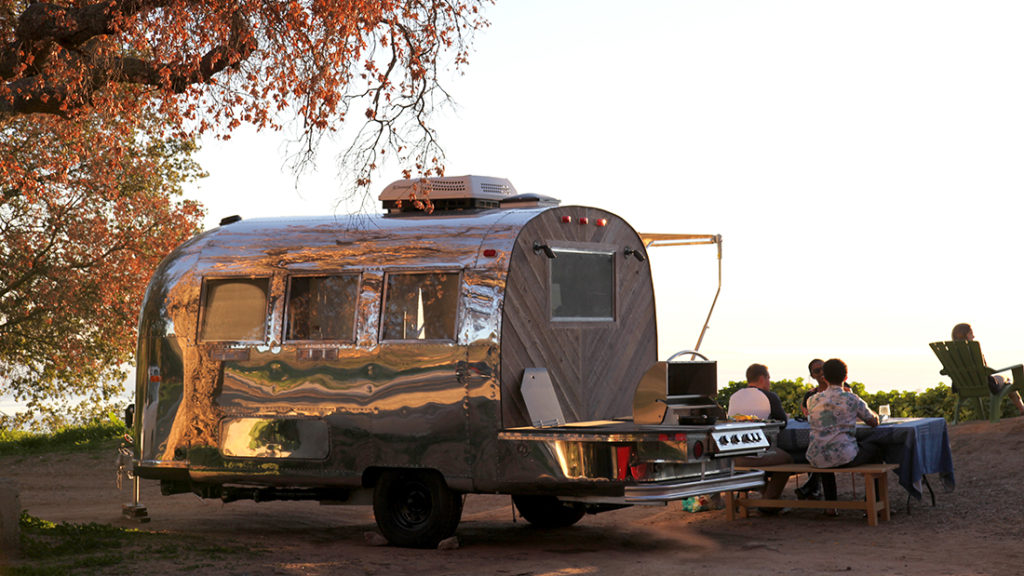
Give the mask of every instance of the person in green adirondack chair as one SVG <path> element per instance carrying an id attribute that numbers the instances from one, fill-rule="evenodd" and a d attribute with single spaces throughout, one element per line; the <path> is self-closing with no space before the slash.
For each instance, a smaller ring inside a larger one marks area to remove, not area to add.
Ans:
<path id="1" fill-rule="evenodd" d="M 966 323 L 961 323 L 954 326 L 952 333 L 952 340 L 957 341 L 971 341 L 975 340 L 973 331 L 970 325 Z M 1008 384 L 1002 376 L 998 375 L 990 375 L 988 379 L 988 385 L 992 394 L 997 394 Z M 1017 408 L 1020 415 L 1024 416 L 1024 403 L 1019 392 L 1013 390 L 1008 396 Z M 982 353 L 982 360 L 985 365 L 987 364 Z"/>

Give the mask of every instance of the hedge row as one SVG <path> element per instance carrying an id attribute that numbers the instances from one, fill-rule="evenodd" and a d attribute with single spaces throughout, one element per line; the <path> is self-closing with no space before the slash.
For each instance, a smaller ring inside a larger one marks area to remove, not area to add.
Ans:
<path id="1" fill-rule="evenodd" d="M 878 406 L 889 404 L 892 417 L 942 417 L 952 421 L 957 399 L 949 386 L 944 384 L 918 392 L 896 391 L 866 392 L 862 383 L 853 382 L 852 387 L 854 392 L 868 403 L 871 408 L 877 411 Z M 772 390 L 780 397 L 787 413 L 791 416 L 802 415 L 800 404 L 804 394 L 815 386 L 804 382 L 803 378 L 798 378 L 794 381 L 790 380 L 772 381 Z M 726 408 L 730 395 L 748 384 L 744 381 L 730 383 L 725 387 L 719 390 L 717 399 L 719 404 Z M 981 418 L 977 402 L 969 402 L 960 409 L 959 421 Z M 1016 408 L 1007 400 L 1002 403 L 1002 417 L 1017 416 Z"/>

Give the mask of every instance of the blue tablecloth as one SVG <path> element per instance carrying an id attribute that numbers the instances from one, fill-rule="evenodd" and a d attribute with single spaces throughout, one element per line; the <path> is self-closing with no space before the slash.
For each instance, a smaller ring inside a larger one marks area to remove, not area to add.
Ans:
<path id="1" fill-rule="evenodd" d="M 939 474 L 946 491 L 952 491 L 956 484 L 946 422 L 944 418 L 894 418 L 875 428 L 859 424 L 856 432 L 858 440 L 871 441 L 883 447 L 884 462 L 899 464 L 898 475 L 900 485 L 919 501 L 922 496 L 922 479 L 925 474 Z M 806 461 L 804 456 L 809 442 L 810 430 L 808 422 L 789 420 L 786 427 L 779 432 L 777 443 L 780 448 L 792 454 L 795 461 Z"/>

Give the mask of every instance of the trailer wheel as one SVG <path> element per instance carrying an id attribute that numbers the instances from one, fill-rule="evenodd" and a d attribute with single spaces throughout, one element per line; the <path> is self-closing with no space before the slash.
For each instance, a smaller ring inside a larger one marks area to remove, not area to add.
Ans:
<path id="1" fill-rule="evenodd" d="M 453 535 L 460 521 L 463 505 L 461 496 L 449 489 L 440 473 L 429 471 L 394 470 L 383 472 L 374 490 L 373 506 L 376 523 L 384 536 L 392 545 L 414 548 L 435 548 L 440 541 Z"/>
<path id="2" fill-rule="evenodd" d="M 543 528 L 552 528 L 567 527 L 576 523 L 584 516 L 586 511 L 583 504 L 574 502 L 565 502 L 558 500 L 555 496 L 537 495 L 513 495 L 512 500 L 522 516 L 532 525 Z"/>

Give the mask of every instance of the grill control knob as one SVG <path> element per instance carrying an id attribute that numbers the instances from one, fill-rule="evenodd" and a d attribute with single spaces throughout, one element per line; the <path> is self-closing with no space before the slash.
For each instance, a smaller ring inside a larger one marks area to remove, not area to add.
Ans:
<path id="1" fill-rule="evenodd" d="M 735 444 L 740 443 L 740 439 L 737 434 L 736 436 L 735 434 L 730 437 L 731 442 Z"/>
<path id="2" fill-rule="evenodd" d="M 728 445 L 729 443 L 728 438 L 724 435 L 720 437 L 720 439 L 719 444 L 723 446 Z"/>
<path id="3" fill-rule="evenodd" d="M 747 443 L 751 441 L 751 438 L 749 434 L 743 434 L 741 438 L 741 440 L 745 443 Z"/>

